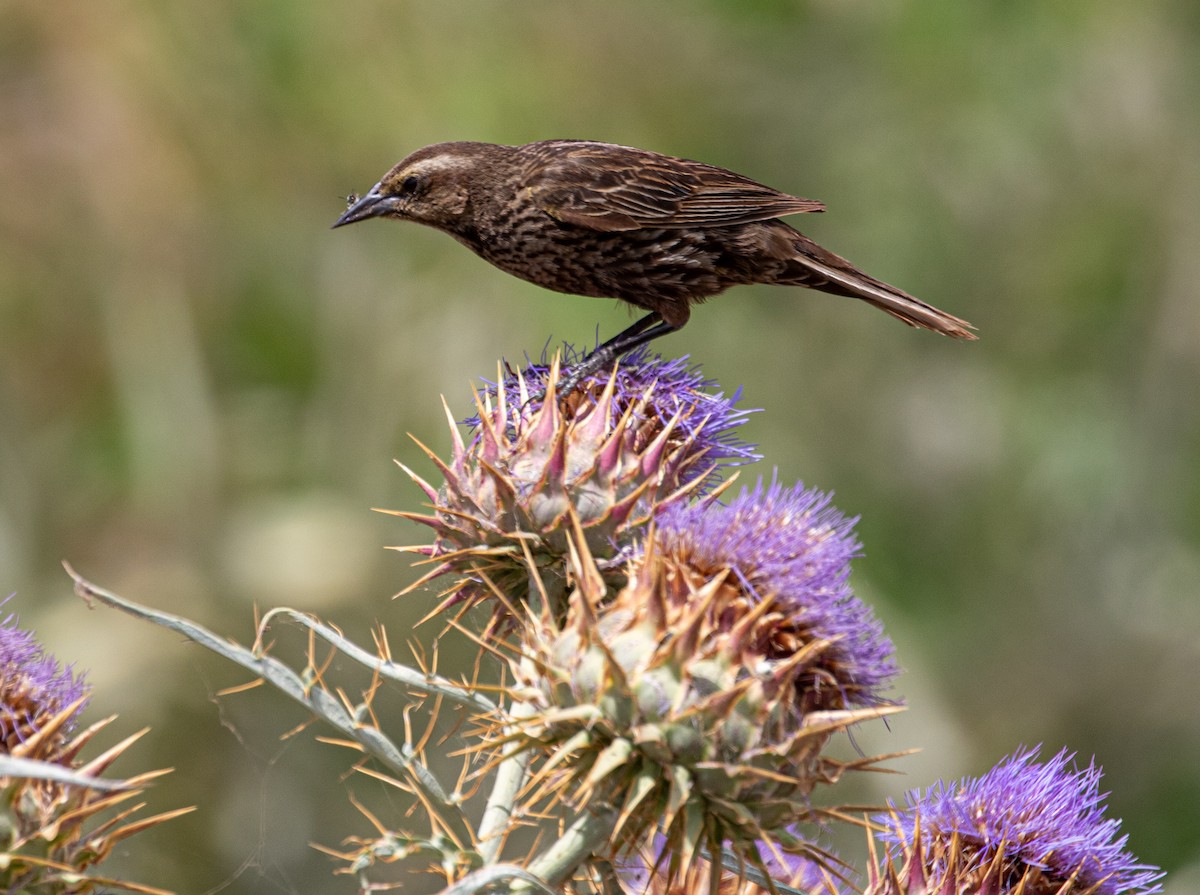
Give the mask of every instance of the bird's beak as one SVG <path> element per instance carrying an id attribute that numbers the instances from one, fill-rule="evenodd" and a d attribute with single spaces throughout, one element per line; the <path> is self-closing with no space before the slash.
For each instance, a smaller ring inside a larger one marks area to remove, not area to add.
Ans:
<path id="1" fill-rule="evenodd" d="M 383 216 L 396 207 L 396 198 L 382 195 L 377 184 L 365 195 L 360 199 L 353 201 L 343 214 L 338 218 L 331 228 L 336 228 L 372 217 Z"/>

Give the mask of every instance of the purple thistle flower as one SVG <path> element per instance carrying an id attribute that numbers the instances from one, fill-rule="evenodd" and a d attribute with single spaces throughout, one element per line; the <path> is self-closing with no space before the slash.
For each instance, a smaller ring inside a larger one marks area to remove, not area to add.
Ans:
<path id="1" fill-rule="evenodd" d="M 859 554 L 861 547 L 851 532 L 857 519 L 848 519 L 830 505 L 830 495 L 798 485 L 787 490 L 775 481 L 765 489 L 761 478 L 753 490 L 744 489 L 728 506 L 709 501 L 670 505 L 657 513 L 657 539 L 668 553 L 687 555 L 689 563 L 711 574 L 730 568 L 754 600 L 773 595 L 794 623 L 802 627 L 810 639 L 833 641 L 829 651 L 838 666 L 834 675 L 848 704 L 873 704 L 882 701 L 877 693 L 897 674 L 892 645 L 870 608 L 853 594 L 848 583 L 851 559 Z"/>
<path id="2" fill-rule="evenodd" d="M 890 829 L 883 837 L 912 854 L 918 827 L 924 854 L 944 856 L 931 869 L 935 885 L 948 873 L 983 869 L 1000 853 L 1002 881 L 1016 883 L 1031 869 L 1048 877 L 1050 885 L 1061 884 L 1077 873 L 1076 887 L 1096 895 L 1151 895 L 1162 891 L 1159 868 L 1139 863 L 1126 849 L 1127 836 L 1119 836 L 1120 820 L 1104 818 L 1103 807 L 1105 795 L 1098 790 L 1102 771 L 1093 761 L 1081 771 L 1072 767 L 1076 755 L 1061 751 L 1046 763 L 1037 763 L 1039 748 L 1018 751 L 979 778 L 965 778 L 952 786 L 939 781 L 923 794 L 916 790 L 907 794 L 907 809 L 876 818 Z M 960 843 L 959 860 L 973 863 L 969 868 L 946 867 L 946 855 L 955 851 L 943 847 L 956 835 Z"/>
<path id="3" fill-rule="evenodd" d="M 75 673 L 72 666 L 63 667 L 52 655 L 47 655 L 32 633 L 18 628 L 16 616 L 10 615 L 0 623 L 0 751 L 10 752 L 48 721 L 87 694 L 88 689 L 81 675 Z M 82 704 L 72 717 L 72 723 L 82 709 Z"/>
<path id="4" fill-rule="evenodd" d="M 670 360 L 653 355 L 643 346 L 624 356 L 617 367 L 616 388 L 611 412 L 614 422 L 653 388 L 652 395 L 643 413 L 651 425 L 645 427 L 647 444 L 666 422 L 678 416 L 678 440 L 694 439 L 691 453 L 704 456 L 704 462 L 692 465 L 681 477 L 685 485 L 698 478 L 709 476 L 718 469 L 749 464 L 762 458 L 753 447 L 733 434 L 756 409 L 735 409 L 742 395 L 740 387 L 729 398 L 721 391 L 716 391 L 717 382 L 703 377 L 697 365 L 689 364 L 687 356 Z M 520 374 L 527 391 L 522 396 L 519 375 L 510 368 L 501 384 L 510 405 L 519 407 L 526 403 L 525 413 L 532 414 L 541 404 L 541 391 L 545 388 L 551 365 L 544 352 L 540 361 L 529 361 Z M 570 395 L 559 397 L 566 402 L 585 400 L 593 404 L 608 382 L 611 371 L 603 371 L 583 378 Z M 562 349 L 562 369 L 566 374 L 585 354 L 565 343 Z M 495 396 L 496 384 L 486 380 L 488 394 Z M 464 421 L 474 429 L 480 424 L 477 416 Z"/>

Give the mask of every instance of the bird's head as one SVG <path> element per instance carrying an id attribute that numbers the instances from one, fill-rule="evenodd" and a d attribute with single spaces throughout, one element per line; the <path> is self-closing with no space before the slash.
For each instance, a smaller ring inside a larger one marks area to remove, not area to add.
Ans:
<path id="1" fill-rule="evenodd" d="M 490 151 L 502 148 L 488 144 L 458 142 L 432 145 L 417 151 L 396 165 L 362 197 L 350 197 L 349 206 L 332 227 L 337 227 L 373 217 L 383 217 L 409 220 L 452 231 L 468 209 L 471 197 L 471 185 Z"/>

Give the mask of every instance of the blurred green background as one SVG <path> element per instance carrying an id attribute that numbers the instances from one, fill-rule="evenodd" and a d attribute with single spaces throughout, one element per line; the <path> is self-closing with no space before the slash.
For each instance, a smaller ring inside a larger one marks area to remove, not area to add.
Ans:
<path id="1" fill-rule="evenodd" d="M 863 737 L 863 749 L 925 749 L 863 795 L 876 801 L 941 777 L 981 772 L 1021 744 L 1065 745 L 1104 764 L 1111 805 L 1140 858 L 1170 868 L 1169 893 L 1200 892 L 1200 6 L 1193 2 L 885 0 L 660 3 L 452 2 L 55 2 L 3 3 L 0 64 L 0 591 L 58 655 L 88 669 L 97 690 L 89 718 L 120 712 L 119 729 L 154 728 L 116 772 L 169 765 L 178 771 L 150 792 L 154 809 L 197 803 L 201 810 L 133 842 L 118 859 L 127 874 L 181 891 L 349 893 L 355 884 L 309 846 L 371 831 L 349 804 L 348 756 L 302 733 L 281 740 L 305 716 L 270 694 L 216 695 L 246 677 L 164 632 L 75 600 L 59 561 L 125 595 L 251 640 L 255 609 L 285 604 L 319 613 L 365 643 L 373 619 L 386 623 L 398 655 L 430 598 L 389 599 L 412 575 L 404 558 L 381 548 L 423 538 L 416 527 L 368 510 L 422 503 L 391 458 L 431 471 L 404 433 L 446 450 L 439 394 L 465 416 L 471 382 L 553 339 L 585 344 L 627 325 L 629 313 L 608 301 L 561 297 L 501 274 L 433 230 L 376 223 L 330 233 L 346 192 L 365 190 L 394 162 L 422 144 L 454 138 L 516 143 L 551 137 L 593 137 L 705 160 L 828 204 L 830 213 L 797 222 L 811 236 L 883 278 L 977 324 L 982 341 L 967 345 L 908 329 L 864 305 L 799 290 L 743 287 L 713 301 L 658 349 L 703 361 L 705 371 L 764 410 L 742 431 L 767 457 L 758 472 L 834 490 L 839 508 L 862 517 L 855 585 L 884 619 L 906 671 L 897 689 L 912 711 Z"/>

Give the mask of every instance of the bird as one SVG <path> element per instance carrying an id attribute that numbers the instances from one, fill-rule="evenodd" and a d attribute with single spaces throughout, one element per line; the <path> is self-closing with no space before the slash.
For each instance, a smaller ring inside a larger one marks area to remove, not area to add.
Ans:
<path id="1" fill-rule="evenodd" d="M 799 232 L 780 218 L 826 210 L 822 202 L 784 193 L 725 168 L 633 147 L 586 140 L 545 140 L 516 146 L 470 141 L 442 142 L 418 149 L 389 170 L 365 195 L 351 195 L 334 228 L 376 217 L 410 221 L 442 230 L 502 271 L 559 293 L 618 299 L 648 312 L 622 332 L 595 348 L 573 369 L 561 395 L 586 376 L 605 368 L 625 353 L 686 325 L 692 306 L 737 285 L 761 283 L 798 286 L 863 300 L 910 325 L 962 340 L 975 340 L 972 325 L 868 274 Z"/>

